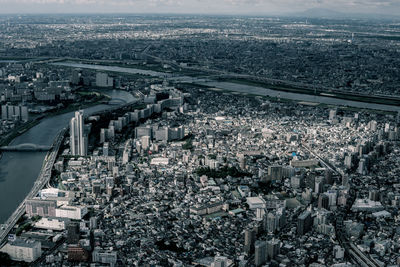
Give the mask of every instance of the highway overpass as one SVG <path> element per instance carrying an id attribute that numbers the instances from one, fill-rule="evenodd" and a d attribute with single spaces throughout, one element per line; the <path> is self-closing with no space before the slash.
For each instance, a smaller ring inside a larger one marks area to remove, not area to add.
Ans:
<path id="1" fill-rule="evenodd" d="M 43 162 L 42 168 L 34 185 L 30 192 L 23 201 L 9 218 L 2 226 L 0 230 L 0 248 L 7 240 L 7 236 L 21 216 L 25 213 L 25 205 L 27 200 L 32 198 L 38 195 L 39 191 L 46 186 L 48 182 L 51 178 L 51 172 L 54 164 L 61 144 L 64 138 L 67 129 L 65 128 L 58 134 L 54 141 L 50 151 L 47 154 Z"/>

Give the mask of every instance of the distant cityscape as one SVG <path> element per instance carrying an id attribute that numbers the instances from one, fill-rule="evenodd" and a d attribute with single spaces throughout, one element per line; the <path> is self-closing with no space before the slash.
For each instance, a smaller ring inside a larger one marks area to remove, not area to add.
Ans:
<path id="1" fill-rule="evenodd" d="M 400 128 L 400 23 L 395 20 L 384 20 L 232 16 L 168 15 L 0 15 L 0 200 L 3 204 L 0 210 L 0 266 L 205 266 L 209 267 L 248 266 L 309 266 L 313 267 L 400 266 Z"/>

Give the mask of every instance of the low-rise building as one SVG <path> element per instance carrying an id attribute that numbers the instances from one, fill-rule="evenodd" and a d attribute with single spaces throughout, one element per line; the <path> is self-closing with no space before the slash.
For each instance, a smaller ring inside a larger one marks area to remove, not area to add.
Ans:
<path id="1" fill-rule="evenodd" d="M 15 241 L 6 243 L 0 250 L 0 252 L 2 252 L 8 254 L 12 260 L 16 261 L 33 262 L 35 261 L 42 255 L 41 244 L 40 242 L 31 240 L 16 239 Z"/>

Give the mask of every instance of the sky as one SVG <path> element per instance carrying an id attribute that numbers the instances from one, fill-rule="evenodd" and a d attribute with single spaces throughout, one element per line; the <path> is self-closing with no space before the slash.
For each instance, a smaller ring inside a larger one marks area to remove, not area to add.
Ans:
<path id="1" fill-rule="evenodd" d="M 342 12 L 400 15 L 400 0 L 0 0 L 0 13 L 182 13 L 189 14 L 193 13 L 198 14 L 240 14 L 277 15 L 300 12 L 310 9 L 318 8 L 329 9 Z"/>

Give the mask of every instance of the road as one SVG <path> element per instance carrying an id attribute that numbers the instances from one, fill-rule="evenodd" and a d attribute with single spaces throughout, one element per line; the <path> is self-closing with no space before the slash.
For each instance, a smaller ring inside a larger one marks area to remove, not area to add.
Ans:
<path id="1" fill-rule="evenodd" d="M 330 170 L 337 174 L 342 176 L 344 175 L 343 171 L 337 168 L 333 165 L 327 160 L 319 155 L 319 154 L 315 152 L 309 147 L 305 144 L 303 142 L 300 146 L 304 149 L 308 151 L 309 153 L 313 155 L 319 160 L 322 165 L 326 167 Z"/>
<path id="2" fill-rule="evenodd" d="M 346 238 L 344 233 L 339 229 L 335 223 L 335 231 L 339 241 L 342 246 L 343 246 L 350 257 L 357 265 L 365 267 L 380 267 L 378 264 L 366 254 L 359 250 L 357 246 Z M 329 169 L 335 173 L 342 176 L 344 175 L 343 171 L 339 169 L 332 164 L 327 160 L 314 151 L 304 143 L 300 143 L 300 147 L 304 149 L 314 156 L 319 160 L 321 164 Z"/>
<path id="3" fill-rule="evenodd" d="M 0 230 L 0 245 L 7 241 L 7 237 L 9 233 L 15 225 L 21 216 L 25 213 L 25 209 L 26 201 L 34 197 L 38 194 L 40 190 L 44 188 L 50 180 L 51 176 L 51 172 L 64 136 L 66 129 L 63 129 L 57 136 L 53 144 L 52 149 L 48 153 L 43 163 L 42 168 L 34 185 L 30 192 L 5 223 Z"/>

